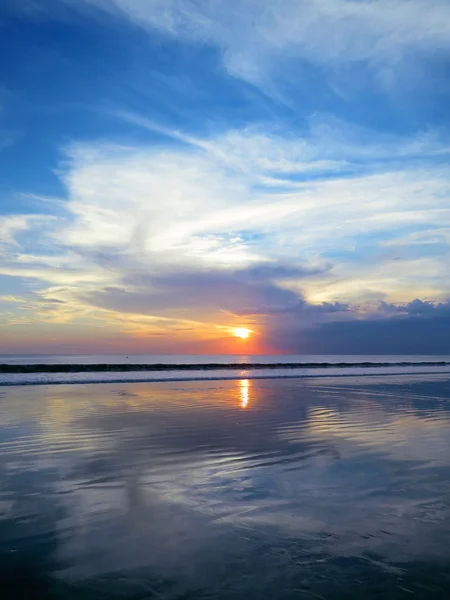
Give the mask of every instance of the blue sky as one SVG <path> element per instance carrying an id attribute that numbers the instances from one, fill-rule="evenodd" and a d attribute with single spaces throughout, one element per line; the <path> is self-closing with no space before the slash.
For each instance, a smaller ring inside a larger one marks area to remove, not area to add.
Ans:
<path id="1" fill-rule="evenodd" d="M 18 0 L 1 3 L 0 19 L 0 351 L 289 352 L 370 352 L 450 352 L 450 178 L 448 166 L 450 155 L 450 4 L 445 0 L 228 0 Z M 248 327 L 255 332 L 245 347 L 231 335 L 234 327 Z"/>

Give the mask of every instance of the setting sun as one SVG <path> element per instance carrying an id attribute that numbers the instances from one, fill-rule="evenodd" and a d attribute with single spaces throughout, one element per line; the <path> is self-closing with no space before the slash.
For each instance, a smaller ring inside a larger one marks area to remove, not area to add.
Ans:
<path id="1" fill-rule="evenodd" d="M 233 334 L 237 337 L 244 339 L 248 338 L 252 332 L 253 331 L 246 328 L 234 328 L 233 330 Z"/>

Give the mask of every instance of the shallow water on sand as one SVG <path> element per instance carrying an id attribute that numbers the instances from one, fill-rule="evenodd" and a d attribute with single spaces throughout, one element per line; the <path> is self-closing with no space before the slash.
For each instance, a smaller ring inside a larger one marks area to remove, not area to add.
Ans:
<path id="1" fill-rule="evenodd" d="M 0 586 L 2 598 L 164 599 L 417 598 L 450 598 L 450 380 L 448 375 L 407 376 L 334 379 L 213 381 L 55 386 L 5 387 L 0 390 Z"/>

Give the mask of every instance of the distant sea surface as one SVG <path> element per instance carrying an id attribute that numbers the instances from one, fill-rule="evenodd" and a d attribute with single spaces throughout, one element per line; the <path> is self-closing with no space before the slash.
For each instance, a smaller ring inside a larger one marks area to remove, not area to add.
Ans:
<path id="1" fill-rule="evenodd" d="M 0 355 L 0 385 L 74 384 L 79 383 L 112 383 L 198 380 L 288 378 L 320 377 L 334 375 L 338 377 L 357 375 L 382 375 L 432 373 L 450 373 L 450 356 L 384 355 L 380 356 L 310 355 L 228 355 L 42 355 Z"/>

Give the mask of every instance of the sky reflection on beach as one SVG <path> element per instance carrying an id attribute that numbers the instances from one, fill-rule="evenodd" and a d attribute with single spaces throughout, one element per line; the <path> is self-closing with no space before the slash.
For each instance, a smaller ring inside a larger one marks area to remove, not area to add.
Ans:
<path id="1" fill-rule="evenodd" d="M 147 384 L 5 388 L 0 399 L 1 437 L 0 548 L 3 585 L 17 594 L 21 584 L 10 575 L 26 569 L 35 577 L 44 578 L 47 597 L 64 597 L 61 585 L 87 585 L 94 599 L 100 580 L 120 577 L 129 583 L 121 597 L 133 598 L 139 583 L 169 597 L 204 597 L 194 590 L 220 598 L 255 596 L 289 597 L 288 590 L 309 581 L 311 593 L 321 594 L 327 577 L 336 591 L 361 589 L 375 573 L 385 592 L 418 574 L 415 565 L 437 570 L 436 586 L 448 590 L 444 568 L 449 562 L 450 426 L 450 382 L 442 376 L 428 376 L 428 380 L 413 382 L 407 378 L 361 378 L 340 383 L 332 378 L 300 381 L 289 380 Z M 347 581 L 356 568 L 360 580 Z"/>

